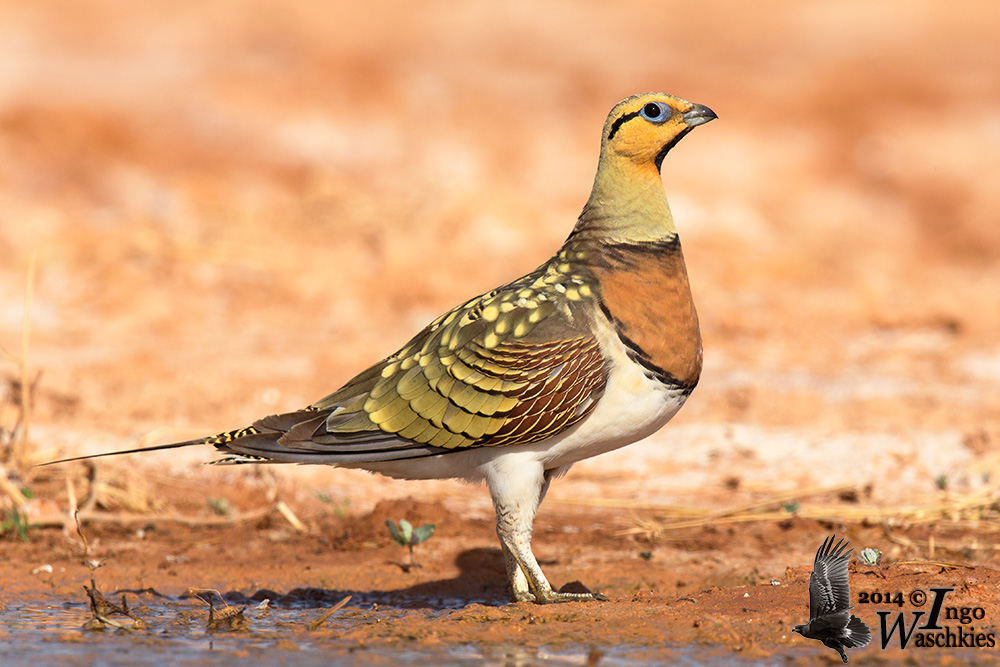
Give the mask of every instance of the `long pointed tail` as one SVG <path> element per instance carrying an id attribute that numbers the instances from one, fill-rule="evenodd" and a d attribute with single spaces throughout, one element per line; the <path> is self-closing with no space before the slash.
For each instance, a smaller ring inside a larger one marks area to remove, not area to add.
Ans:
<path id="1" fill-rule="evenodd" d="M 196 445 L 213 444 L 215 438 L 202 438 L 182 442 L 142 447 L 119 451 L 102 453 L 68 458 L 38 464 L 38 466 L 46 466 L 64 463 L 137 453 L 172 449 L 186 447 Z"/>
<path id="2" fill-rule="evenodd" d="M 226 465 L 246 463 L 300 463 L 363 466 L 368 463 L 427 457 L 464 449 L 447 449 L 409 440 L 381 430 L 374 423 L 366 430 L 330 431 L 327 426 L 328 413 L 310 407 L 300 411 L 266 417 L 247 427 L 225 432 L 215 436 L 174 443 L 141 447 L 120 451 L 67 458 L 40 464 L 47 465 L 129 454 L 203 445 L 214 447 L 220 459 L 210 463 Z"/>
<path id="3" fill-rule="evenodd" d="M 142 447 L 119 451 L 68 458 L 44 463 L 39 465 L 44 466 L 62 463 L 145 452 L 173 449 L 198 445 L 210 445 L 225 451 L 227 444 L 239 439 L 259 434 L 260 430 L 254 426 L 243 428 L 225 432 L 215 436 L 196 439 L 180 442 Z"/>

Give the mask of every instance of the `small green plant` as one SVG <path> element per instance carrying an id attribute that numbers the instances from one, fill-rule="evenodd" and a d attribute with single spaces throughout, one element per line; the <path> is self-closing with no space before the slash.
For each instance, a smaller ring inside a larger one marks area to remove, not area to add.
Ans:
<path id="1" fill-rule="evenodd" d="M 320 491 L 314 491 L 317 499 L 333 508 L 334 515 L 339 518 L 343 518 L 347 515 L 350 504 L 350 498 L 346 498 L 342 501 L 336 502 L 330 495 Z"/>
<path id="2" fill-rule="evenodd" d="M 858 557 L 859 561 L 866 565 L 876 568 L 877 573 L 885 580 L 886 576 L 882 569 L 881 565 L 883 553 L 879 550 L 874 548 L 865 548 L 860 553 Z"/>
<path id="3" fill-rule="evenodd" d="M 941 473 L 935 480 L 935 484 L 938 489 L 943 491 L 947 489 L 949 485 L 949 481 L 947 473 Z"/>
<path id="4" fill-rule="evenodd" d="M 227 498 L 222 497 L 220 498 L 209 498 L 207 502 L 209 506 L 213 511 L 216 514 L 220 516 L 227 516 L 231 514 L 232 509 Z"/>
<path id="5" fill-rule="evenodd" d="M 784 511 L 790 514 L 794 514 L 799 511 L 800 507 L 800 503 L 796 500 L 792 500 L 792 501 L 781 504 Z"/>
<path id="6" fill-rule="evenodd" d="M 24 542 L 29 542 L 30 540 L 28 533 L 30 525 L 28 519 L 27 514 L 15 507 L 5 512 L 6 519 L 0 523 L 0 534 L 4 534 L 11 532 L 15 534 Z"/>
<path id="7" fill-rule="evenodd" d="M 420 567 L 416 562 L 414 556 L 414 547 L 419 544 L 427 541 L 433 535 L 435 528 L 435 524 L 427 523 L 415 529 L 406 519 L 400 519 L 397 525 L 392 519 L 387 519 L 386 521 L 389 534 L 395 542 L 401 546 L 407 546 L 409 550 L 410 562 L 408 567 Z"/>

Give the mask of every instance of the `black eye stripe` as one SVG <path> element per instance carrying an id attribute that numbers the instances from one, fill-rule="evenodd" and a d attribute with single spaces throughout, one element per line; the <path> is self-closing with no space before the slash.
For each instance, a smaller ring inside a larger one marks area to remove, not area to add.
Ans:
<path id="1" fill-rule="evenodd" d="M 615 120 L 612 124 L 608 134 L 607 140 L 610 141 L 616 134 L 623 124 L 637 117 L 641 117 L 654 123 L 659 124 L 668 119 L 670 115 L 670 109 L 661 103 L 653 102 L 649 102 L 639 109 L 639 110 L 625 114 Z"/>
<path id="2" fill-rule="evenodd" d="M 637 117 L 640 115 L 641 111 L 635 111 L 623 115 L 614 121 L 608 135 L 607 140 L 610 141 L 624 123 Z"/>

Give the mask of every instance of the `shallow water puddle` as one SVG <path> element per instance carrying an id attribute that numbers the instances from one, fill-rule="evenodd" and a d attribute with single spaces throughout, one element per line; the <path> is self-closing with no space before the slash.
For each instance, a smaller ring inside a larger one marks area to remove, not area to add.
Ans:
<path id="1" fill-rule="evenodd" d="M 63 603 L 54 600 L 6 601 L 0 616 L 0 664 L 9 667 L 74 664 L 109 665 L 227 665 L 264 664 L 329 665 L 331 661 L 364 664 L 404 663 L 473 664 L 640 665 L 652 661 L 694 666 L 710 664 L 755 665 L 730 653 L 697 647 L 660 651 L 642 647 L 620 646 L 596 651 L 590 648 L 553 650 L 502 644 L 436 642 L 389 633 L 367 642 L 358 635 L 369 636 L 367 629 L 374 623 L 389 626 L 413 616 L 429 621 L 441 616 L 441 611 L 373 607 L 372 603 L 341 608 L 316 631 L 307 630 L 325 611 L 304 599 L 297 605 L 262 608 L 240 605 L 229 610 L 242 609 L 248 630 L 237 632 L 207 632 L 208 607 L 197 600 L 129 596 L 129 608 L 149 626 L 142 630 L 86 629 L 94 617 L 86 601 Z M 442 617 L 440 623 L 455 622 Z"/>

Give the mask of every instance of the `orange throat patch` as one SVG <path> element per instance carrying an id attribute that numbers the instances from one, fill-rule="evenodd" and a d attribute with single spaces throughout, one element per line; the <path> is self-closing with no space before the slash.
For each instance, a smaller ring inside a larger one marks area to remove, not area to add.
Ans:
<path id="1" fill-rule="evenodd" d="M 653 243 L 604 245 L 600 249 L 600 260 L 590 267 L 598 281 L 600 306 L 636 362 L 646 368 L 648 374 L 665 383 L 693 391 L 700 377 L 703 356 L 700 329 L 679 240 L 675 237 L 669 240 Z"/>

